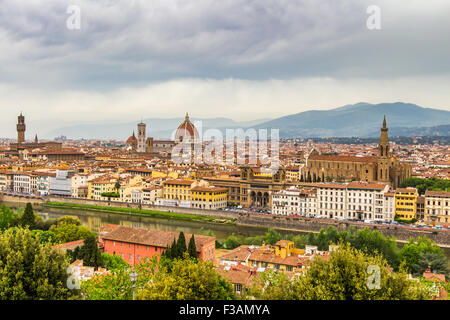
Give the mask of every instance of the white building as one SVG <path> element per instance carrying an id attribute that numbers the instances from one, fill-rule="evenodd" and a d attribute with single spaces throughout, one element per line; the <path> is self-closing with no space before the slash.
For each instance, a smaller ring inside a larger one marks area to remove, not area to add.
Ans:
<path id="1" fill-rule="evenodd" d="M 142 191 L 143 192 L 142 197 L 142 203 L 145 204 L 155 204 L 158 198 L 162 197 L 163 193 L 163 188 L 161 187 L 151 187 L 149 188 L 143 188 Z"/>
<path id="2" fill-rule="evenodd" d="M 32 192 L 31 183 L 31 177 L 29 173 L 15 173 L 14 175 L 13 184 L 13 188 L 14 192 L 26 194 L 30 194 Z"/>
<path id="3" fill-rule="evenodd" d="M 384 194 L 384 200 L 383 211 L 385 218 L 384 220 L 390 222 L 394 221 L 395 215 L 395 193 L 393 192 L 387 192 L 385 193 Z"/>
<path id="4" fill-rule="evenodd" d="M 80 192 L 80 189 L 86 189 L 88 186 L 88 182 L 89 176 L 86 174 L 76 174 L 72 177 L 71 182 L 71 196 L 76 198 L 81 197 L 82 193 L 84 196 L 84 192 Z"/>
<path id="5" fill-rule="evenodd" d="M 50 186 L 49 193 L 50 195 L 65 196 L 70 197 L 72 193 L 72 182 L 71 180 L 73 176 L 73 172 L 64 170 L 58 170 L 55 177 L 51 177 L 50 180 Z"/>
<path id="6" fill-rule="evenodd" d="M 35 187 L 36 193 L 40 196 L 48 196 L 50 192 L 50 178 L 52 177 L 56 177 L 56 174 L 50 173 L 39 172 L 34 174 L 36 182 L 36 186 Z"/>
<path id="7" fill-rule="evenodd" d="M 298 215 L 304 217 L 316 217 L 316 189 L 309 190 L 299 189 L 291 187 L 286 190 L 282 190 L 272 195 L 272 209 L 271 207 L 272 214 L 281 215 Z"/>
<path id="8" fill-rule="evenodd" d="M 395 207 L 393 197 L 389 196 L 385 197 L 385 194 L 389 192 L 389 185 L 384 183 L 354 182 L 348 183 L 320 183 L 316 185 L 318 190 L 317 201 L 317 208 L 318 216 L 323 218 L 342 219 L 367 220 L 376 221 L 392 221 L 394 216 L 391 208 Z M 384 209 L 389 207 L 389 212 Z"/>

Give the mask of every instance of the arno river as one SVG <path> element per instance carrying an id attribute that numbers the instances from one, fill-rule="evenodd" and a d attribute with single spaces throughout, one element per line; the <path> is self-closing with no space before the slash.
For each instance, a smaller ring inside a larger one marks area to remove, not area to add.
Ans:
<path id="1" fill-rule="evenodd" d="M 224 241 L 229 236 L 233 234 L 247 237 L 252 236 L 264 235 L 268 229 L 263 227 L 247 226 L 238 226 L 230 224 L 183 220 L 146 217 L 125 216 L 116 214 L 112 214 L 75 209 L 45 208 L 41 210 L 35 207 L 37 214 L 44 219 L 57 218 L 67 215 L 78 217 L 83 225 L 87 227 L 93 231 L 98 232 L 99 228 L 107 224 L 111 224 L 128 226 L 168 231 L 182 231 L 186 233 L 200 234 L 202 230 L 211 230 L 216 238 L 220 241 Z M 292 233 L 295 234 L 305 234 L 302 232 L 277 230 L 282 234 Z M 450 262 L 450 248 L 442 248 L 445 252 Z M 17 203 L 5 203 L 12 207 L 16 207 Z M 401 247 L 403 243 L 397 243 Z"/>

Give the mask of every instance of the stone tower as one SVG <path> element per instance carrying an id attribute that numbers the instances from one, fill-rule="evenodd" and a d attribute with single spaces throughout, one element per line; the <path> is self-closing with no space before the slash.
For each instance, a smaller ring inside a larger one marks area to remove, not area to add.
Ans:
<path id="1" fill-rule="evenodd" d="M 381 129 L 381 133 L 379 142 L 378 151 L 378 174 L 377 172 L 378 179 L 376 180 L 383 182 L 390 182 L 390 174 L 389 170 L 390 166 L 390 153 L 388 133 L 388 129 L 386 125 L 386 118 L 384 115 L 383 125 Z"/>
<path id="2" fill-rule="evenodd" d="M 17 131 L 18 137 L 17 142 L 19 145 L 24 143 L 25 141 L 25 129 L 26 131 L 25 119 L 21 112 L 21 114 L 18 116 Z"/>
<path id="3" fill-rule="evenodd" d="M 137 152 L 142 153 L 146 152 L 146 124 L 142 122 L 138 124 L 138 139 Z"/>

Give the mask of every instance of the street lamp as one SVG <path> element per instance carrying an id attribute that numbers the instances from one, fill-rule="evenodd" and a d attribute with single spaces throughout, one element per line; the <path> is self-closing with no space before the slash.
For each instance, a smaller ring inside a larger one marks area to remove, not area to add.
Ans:
<path id="1" fill-rule="evenodd" d="M 135 300 L 135 284 L 137 280 L 138 275 L 133 269 L 132 271 L 129 276 L 130 276 L 130 279 L 133 285 L 132 284 L 133 292 L 133 300 Z"/>

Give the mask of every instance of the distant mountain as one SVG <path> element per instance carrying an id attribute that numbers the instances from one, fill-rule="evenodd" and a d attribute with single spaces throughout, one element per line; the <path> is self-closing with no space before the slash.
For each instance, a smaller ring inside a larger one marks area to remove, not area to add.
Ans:
<path id="1" fill-rule="evenodd" d="M 409 137 L 412 136 L 450 136 L 450 124 L 448 125 L 443 125 L 431 127 L 408 128 L 401 127 L 395 128 L 390 129 L 390 135 L 393 136 Z"/>
<path id="2" fill-rule="evenodd" d="M 278 118 L 255 126 L 255 128 L 279 128 L 281 137 L 371 137 L 378 136 L 380 131 L 384 115 L 386 114 L 387 124 L 390 129 L 389 134 L 394 135 L 410 135 L 416 132 L 430 133 L 437 130 L 437 132 L 445 132 L 445 128 L 433 128 L 437 126 L 450 124 L 450 111 L 427 108 L 423 108 L 414 104 L 396 102 L 398 103 L 384 103 L 378 104 L 360 103 L 352 105 L 348 105 L 330 110 L 312 110 Z"/>
<path id="3" fill-rule="evenodd" d="M 111 139 L 126 140 L 132 134 L 133 129 L 137 135 L 137 125 L 138 121 L 134 122 L 120 123 L 113 123 L 105 124 L 97 123 L 82 124 L 70 126 L 66 126 L 50 131 L 43 136 L 47 138 L 52 138 L 63 135 L 70 139 L 78 139 L 82 138 L 89 139 Z M 170 138 L 174 131 L 184 121 L 184 117 L 174 118 L 164 119 L 158 118 L 144 119 L 143 122 L 147 124 L 146 130 L 147 135 L 159 139 L 166 139 Z M 190 120 L 195 124 L 196 121 L 201 121 L 204 130 L 211 128 L 228 128 L 245 127 L 257 125 L 263 122 L 267 122 L 269 119 L 264 119 L 238 122 L 228 118 L 217 118 L 203 119 L 190 117 Z"/>
<path id="4" fill-rule="evenodd" d="M 426 108 L 413 104 L 397 102 L 393 103 L 370 104 L 362 102 L 356 104 L 344 106 L 329 110 L 311 110 L 270 120 L 264 119 L 249 121 L 237 121 L 227 118 L 219 118 L 204 119 L 191 117 L 191 122 L 201 121 L 203 130 L 214 128 L 221 130 L 225 133 L 225 128 L 279 128 L 281 137 L 287 138 L 296 137 L 377 137 L 385 114 L 390 136 L 433 135 L 449 135 L 448 128 L 450 124 L 450 111 Z M 62 135 L 74 139 L 85 138 L 126 140 L 136 128 L 137 122 L 101 124 L 90 123 L 64 127 L 48 132 L 43 138 L 52 138 Z M 171 138 L 174 131 L 185 118 L 155 119 L 142 120 L 147 124 L 147 135 L 159 139 Z"/>

